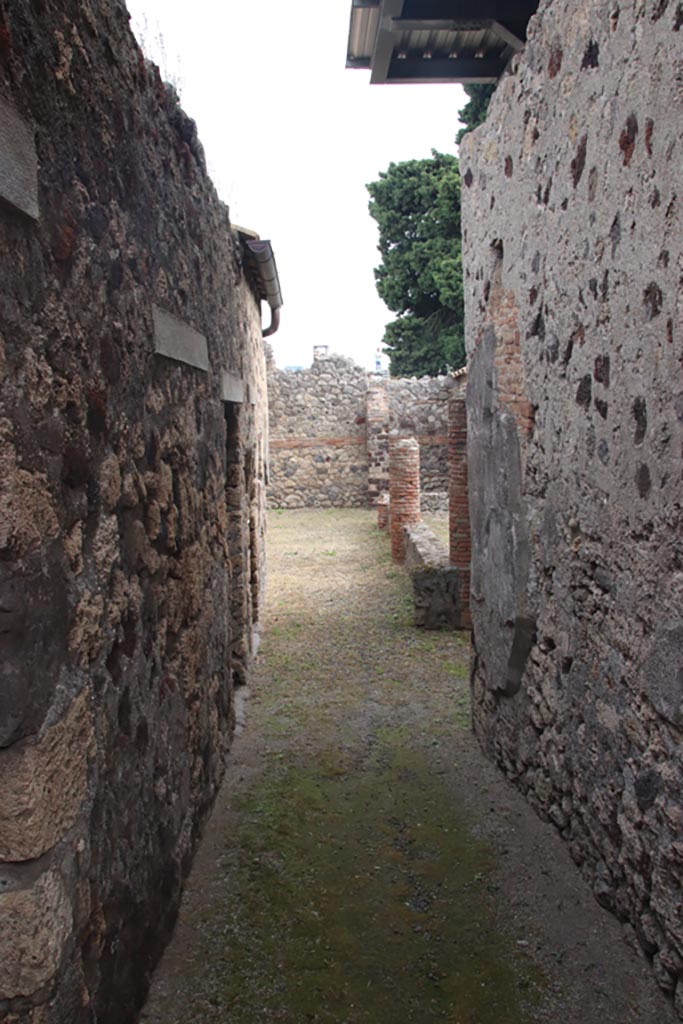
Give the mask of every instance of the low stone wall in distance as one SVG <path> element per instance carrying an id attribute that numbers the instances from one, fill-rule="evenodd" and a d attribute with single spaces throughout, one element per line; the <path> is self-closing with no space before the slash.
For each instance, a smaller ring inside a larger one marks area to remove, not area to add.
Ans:
<path id="1" fill-rule="evenodd" d="M 406 566 L 410 573 L 413 589 L 415 625 L 428 629 L 462 629 L 462 610 L 459 606 L 459 569 L 449 564 L 448 549 L 424 523 L 404 527 Z"/>
<path id="2" fill-rule="evenodd" d="M 449 496 L 448 491 L 439 491 L 437 492 L 422 492 L 420 496 L 420 508 L 422 513 L 447 513 L 449 508 Z"/>

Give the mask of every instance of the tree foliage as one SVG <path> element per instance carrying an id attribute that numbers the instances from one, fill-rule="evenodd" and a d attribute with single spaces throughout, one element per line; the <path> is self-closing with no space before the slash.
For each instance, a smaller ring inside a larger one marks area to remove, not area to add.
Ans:
<path id="1" fill-rule="evenodd" d="M 457 158 L 433 151 L 432 158 L 393 164 L 367 187 L 371 197 L 369 209 L 379 228 L 381 264 L 374 272 L 379 295 L 389 308 L 399 316 L 385 328 L 383 343 L 390 356 L 391 375 L 435 375 L 463 365 L 465 359 L 460 224 L 460 178 Z"/>
<path id="2" fill-rule="evenodd" d="M 495 84 L 474 83 L 469 85 L 465 85 L 464 89 L 469 99 L 468 103 L 458 111 L 458 117 L 463 126 L 458 132 L 455 139 L 456 144 L 460 144 L 465 134 L 483 123 L 486 117 L 490 100 L 496 88 Z"/>

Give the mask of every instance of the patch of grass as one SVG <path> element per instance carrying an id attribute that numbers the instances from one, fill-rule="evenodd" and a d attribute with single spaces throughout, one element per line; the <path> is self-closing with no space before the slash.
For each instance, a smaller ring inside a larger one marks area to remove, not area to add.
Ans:
<path id="1" fill-rule="evenodd" d="M 447 668 L 448 674 L 458 679 L 465 680 L 469 680 L 469 664 L 461 662 L 449 662 Z"/>
<path id="2" fill-rule="evenodd" d="M 338 771 L 336 749 L 321 750 L 313 760 L 276 766 L 240 797 L 238 827 L 223 855 L 224 885 L 216 894 L 212 915 L 202 921 L 204 935 L 191 959 L 195 969 L 201 967 L 203 988 L 211 992 L 210 1006 L 204 1011 L 204 1021 L 252 1024 L 257 1006 L 259 1021 L 395 1024 L 399 1021 L 528 1024 L 523 1002 L 537 990 L 539 979 L 531 965 L 497 931 L 486 883 L 493 864 L 489 848 L 471 835 L 446 791 L 434 779 L 422 754 L 411 747 L 408 728 L 388 726 L 375 729 L 368 759 L 358 748 L 350 771 Z"/>
<path id="3" fill-rule="evenodd" d="M 471 706 L 469 690 L 463 689 L 457 692 L 454 698 L 454 711 L 453 718 L 458 725 L 465 728 L 469 728 L 471 724 Z"/>
<path id="4" fill-rule="evenodd" d="M 408 575 L 391 561 L 387 538 L 371 523 L 372 511 L 284 512 L 269 543 L 268 611 L 249 714 L 253 748 L 249 771 L 231 775 L 230 812 L 220 819 L 225 832 L 211 861 L 216 867 L 199 914 L 189 923 L 198 944 L 184 950 L 171 985 L 182 994 L 158 1000 L 153 1019 L 173 1024 L 405 1024 L 530 1024 L 526 1010 L 543 984 L 531 963 L 497 926 L 491 850 L 471 833 L 443 774 L 433 768 L 445 754 L 450 760 L 461 730 L 469 725 L 469 695 L 463 683 L 467 655 L 456 633 L 425 633 L 412 626 L 412 596 Z M 329 551 L 339 559 L 330 573 Z"/>

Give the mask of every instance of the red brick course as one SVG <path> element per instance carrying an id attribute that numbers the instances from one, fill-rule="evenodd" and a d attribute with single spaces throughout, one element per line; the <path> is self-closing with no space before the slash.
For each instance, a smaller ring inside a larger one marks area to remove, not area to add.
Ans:
<path id="1" fill-rule="evenodd" d="M 498 394 L 501 404 L 514 416 L 519 432 L 520 440 L 524 441 L 532 434 L 534 425 L 534 410 L 526 395 L 525 377 L 521 351 L 521 339 L 519 321 L 519 311 L 513 291 L 504 291 L 499 277 L 492 285 L 487 314 L 487 321 L 493 325 L 496 336 L 495 364 Z"/>
<path id="2" fill-rule="evenodd" d="M 346 437 L 325 437 L 305 438 L 297 437 L 277 439 L 271 439 L 269 445 L 272 450 L 281 450 L 310 448 L 321 447 L 321 448 L 328 447 L 336 448 L 340 447 L 361 446 L 365 446 L 365 437 L 360 437 L 348 436 Z"/>

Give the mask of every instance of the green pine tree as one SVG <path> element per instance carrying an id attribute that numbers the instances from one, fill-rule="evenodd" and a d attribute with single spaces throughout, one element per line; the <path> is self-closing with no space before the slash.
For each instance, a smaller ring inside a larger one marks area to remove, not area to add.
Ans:
<path id="1" fill-rule="evenodd" d="M 431 158 L 391 164 L 368 188 L 371 198 L 369 209 L 379 228 L 382 263 L 375 271 L 378 294 L 398 317 L 386 326 L 383 343 L 390 356 L 391 375 L 436 375 L 464 365 L 465 358 L 460 223 L 460 179 L 458 161 L 454 156 L 433 151 Z"/>

